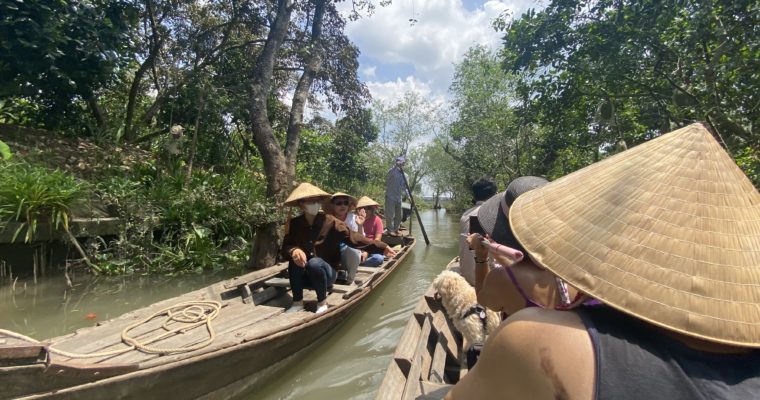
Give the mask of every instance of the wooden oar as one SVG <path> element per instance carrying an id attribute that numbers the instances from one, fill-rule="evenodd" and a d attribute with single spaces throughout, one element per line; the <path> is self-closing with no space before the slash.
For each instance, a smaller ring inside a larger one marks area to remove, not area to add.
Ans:
<path id="1" fill-rule="evenodd" d="M 402 173 L 402 177 L 404 182 L 405 188 L 409 197 L 411 206 L 417 217 L 418 222 L 424 238 L 426 245 L 429 245 L 430 243 L 420 216 L 418 211 L 413 197 L 412 192 L 409 186 L 405 175 L 402 168 L 399 167 Z M 411 220 L 410 222 L 410 234 L 411 232 Z"/>

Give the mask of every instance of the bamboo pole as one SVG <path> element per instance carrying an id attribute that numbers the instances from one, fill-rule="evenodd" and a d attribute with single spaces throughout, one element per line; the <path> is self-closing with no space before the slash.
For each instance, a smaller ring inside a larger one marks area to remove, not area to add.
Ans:
<path id="1" fill-rule="evenodd" d="M 431 245 L 418 211 L 413 197 L 412 192 L 408 184 L 405 174 L 403 173 L 403 169 L 400 167 L 398 168 L 401 169 L 403 181 L 410 200 L 411 207 L 417 217 L 418 222 L 424 238 L 426 245 Z M 410 221 L 410 234 L 411 232 L 411 219 Z"/>

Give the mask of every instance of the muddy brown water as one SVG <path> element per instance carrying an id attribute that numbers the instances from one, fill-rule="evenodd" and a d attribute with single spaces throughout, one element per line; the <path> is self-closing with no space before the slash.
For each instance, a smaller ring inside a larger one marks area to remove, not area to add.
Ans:
<path id="1" fill-rule="evenodd" d="M 281 365 L 276 373 L 239 395 L 237 399 L 308 399 L 312 400 L 355 399 L 370 399 L 374 397 L 398 341 L 416 303 L 434 278 L 457 253 L 458 216 L 447 214 L 445 210 L 431 210 L 420 213 L 432 244 L 427 247 L 414 219 L 413 233 L 418 239 L 417 244 L 402 266 L 359 306 L 349 318 L 309 348 Z M 242 271 L 224 271 L 226 272 L 176 277 L 144 276 L 111 278 L 73 277 L 75 290 L 67 290 L 62 276 L 48 276 L 38 279 L 37 283 L 19 280 L 14 287 L 6 278 L 0 281 L 0 328 L 12 330 L 39 339 L 59 336 L 94 323 L 116 317 L 124 313 L 210 284 L 237 275 Z"/>

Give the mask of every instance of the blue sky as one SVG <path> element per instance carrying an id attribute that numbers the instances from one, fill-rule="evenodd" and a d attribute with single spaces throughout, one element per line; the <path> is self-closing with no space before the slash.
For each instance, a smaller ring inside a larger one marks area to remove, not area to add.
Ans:
<path id="1" fill-rule="evenodd" d="M 433 101 L 442 103 L 446 101 L 455 65 L 469 48 L 475 45 L 483 45 L 496 49 L 500 44 L 500 35 L 490 26 L 493 19 L 504 13 L 518 16 L 529 8 L 543 8 L 543 2 L 524 0 L 491 0 L 487 1 L 463 0 L 393 0 L 391 5 L 377 8 L 373 15 L 347 24 L 346 31 L 349 37 L 360 48 L 360 77 L 366 83 L 375 99 L 391 102 L 402 96 L 405 91 L 413 90 Z"/>

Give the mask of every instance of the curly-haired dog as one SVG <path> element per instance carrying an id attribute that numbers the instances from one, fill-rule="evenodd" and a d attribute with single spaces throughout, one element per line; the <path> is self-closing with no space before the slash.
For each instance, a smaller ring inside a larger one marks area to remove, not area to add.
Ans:
<path id="1" fill-rule="evenodd" d="M 498 313 L 484 308 L 478 304 L 475 289 L 458 273 L 451 271 L 444 271 L 433 281 L 433 286 L 441 297 L 443 305 L 456 328 L 470 344 L 484 343 L 487 336 L 499 326 L 501 319 Z"/>

